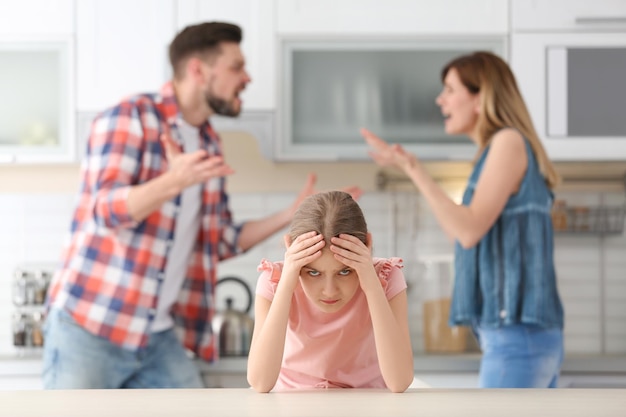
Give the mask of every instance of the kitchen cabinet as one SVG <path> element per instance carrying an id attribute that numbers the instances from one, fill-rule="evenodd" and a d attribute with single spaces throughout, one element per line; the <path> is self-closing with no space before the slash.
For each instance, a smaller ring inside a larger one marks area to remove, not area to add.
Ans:
<path id="1" fill-rule="evenodd" d="M 0 90 L 4 99 L 0 104 L 0 163 L 29 163 L 72 162 L 75 154 L 74 95 L 74 71 L 73 38 L 68 35 L 51 35 L 23 36 L 19 35 L 12 39 L 0 41 Z"/>
<path id="2" fill-rule="evenodd" d="M 0 2 L 0 38 L 9 35 L 32 35 L 36 36 L 45 35 L 71 35 L 74 31 L 74 0 L 21 0 L 19 1 L 4 1 Z"/>
<path id="3" fill-rule="evenodd" d="M 175 33 L 175 0 L 81 0 L 76 2 L 77 104 L 77 111 L 102 111 L 107 107 L 113 105 L 126 96 L 137 93 L 157 91 L 171 74 L 168 57 L 168 46 Z"/>
<path id="4" fill-rule="evenodd" d="M 626 3 L 622 0 L 552 0 L 548 1 L 534 0 L 511 0 L 511 30 L 516 31 L 559 31 L 598 30 L 602 31 L 613 30 L 626 30 Z"/>
<path id="5" fill-rule="evenodd" d="M 275 107 L 274 81 L 275 73 L 275 46 L 274 35 L 275 31 L 274 0 L 233 0 L 226 2 L 222 0 L 178 0 L 177 9 L 176 27 L 177 31 L 188 25 L 208 21 L 223 21 L 237 24 L 242 28 L 243 36 L 241 47 L 246 60 L 246 66 L 252 80 L 242 95 L 244 112 L 259 110 L 269 110 Z"/>
<path id="6" fill-rule="evenodd" d="M 508 2 L 500 0 L 444 0 L 440 1 L 420 0 L 388 0 L 384 2 L 377 0 L 277 0 L 277 30 L 279 35 L 292 34 L 321 34 L 364 35 L 395 34 L 401 35 L 436 34 L 450 35 L 461 34 L 506 34 L 508 30 Z"/>
<path id="7" fill-rule="evenodd" d="M 558 161 L 592 161 L 613 160 L 618 161 L 626 159 L 626 128 L 623 122 L 623 110 L 626 106 L 626 86 L 623 82 L 623 75 L 626 70 L 626 2 L 618 0 L 601 0 L 591 3 L 580 0 L 573 1 L 557 0 L 548 2 L 521 0 L 512 0 L 511 66 L 515 74 L 538 134 L 552 159 Z"/>

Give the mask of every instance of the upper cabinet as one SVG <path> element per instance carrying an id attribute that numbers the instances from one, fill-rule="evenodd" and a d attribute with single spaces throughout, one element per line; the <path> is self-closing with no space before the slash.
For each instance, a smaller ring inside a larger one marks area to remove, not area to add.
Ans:
<path id="1" fill-rule="evenodd" d="M 175 0 L 78 0 L 76 4 L 77 105 L 78 111 L 96 112 L 115 104 L 123 98 L 132 94 L 156 91 L 171 75 L 168 58 L 168 46 L 175 33 Z"/>
<path id="2" fill-rule="evenodd" d="M 34 36 L 43 35 L 72 35 L 74 32 L 74 0 L 25 0 L 15 1 L 8 0 L 0 2 L 0 37 L 16 35 Z"/>
<path id="3" fill-rule="evenodd" d="M 274 82 L 275 72 L 275 43 L 274 36 L 275 30 L 273 0 L 230 0 L 226 2 L 222 0 L 178 0 L 177 19 L 177 31 L 188 25 L 208 21 L 224 21 L 236 24 L 242 28 L 243 36 L 241 47 L 246 60 L 246 66 L 252 80 L 242 95 L 244 111 L 265 110 L 272 110 L 275 106 L 275 86 Z"/>
<path id="4" fill-rule="evenodd" d="M 276 9 L 278 34 L 361 34 L 365 35 L 388 34 L 408 35 L 414 34 L 506 34 L 508 30 L 509 15 L 507 1 L 499 0 L 387 0 L 383 2 L 379 0 L 274 0 L 278 3 Z"/>
<path id="5" fill-rule="evenodd" d="M 611 31 L 615 30 L 622 31 L 626 30 L 626 2 L 622 0 L 548 0 L 511 0 L 511 29 L 516 32 L 532 31 L 536 32 L 579 31 Z"/>
<path id="6" fill-rule="evenodd" d="M 563 0 L 543 1 L 513 0 L 512 4 L 511 65 L 539 135 L 552 159 L 566 161 L 626 160 L 626 125 L 624 119 L 626 104 L 626 84 L 623 80 L 626 69 L 626 2 L 615 0 L 578 1 Z"/>
<path id="7" fill-rule="evenodd" d="M 75 156 L 74 87 L 74 0 L 23 0 L 23 1 L 0 1 L 0 90 L 3 99 L 0 105 L 0 163 L 27 163 L 72 162 Z"/>

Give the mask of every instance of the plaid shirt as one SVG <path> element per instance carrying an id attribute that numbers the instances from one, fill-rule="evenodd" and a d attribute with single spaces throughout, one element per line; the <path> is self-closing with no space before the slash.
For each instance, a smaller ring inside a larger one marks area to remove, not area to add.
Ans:
<path id="1" fill-rule="evenodd" d="M 49 294 L 48 304 L 69 311 L 75 320 L 88 331 L 130 350 L 137 350 L 146 346 L 155 312 L 180 205 L 180 196 L 168 201 L 141 222 L 134 222 L 128 211 L 127 198 L 130 187 L 156 178 L 167 170 L 167 164 L 159 137 L 162 132 L 170 132 L 173 138 L 182 143 L 178 134 L 177 121 L 181 116 L 171 83 L 166 83 L 158 94 L 148 94 L 132 97 L 99 115 L 93 122 L 86 155 L 81 168 L 82 180 L 77 207 L 73 217 L 70 240 L 64 248 L 61 267 L 55 274 Z M 233 225 L 223 178 L 214 178 L 205 183 L 202 192 L 201 223 L 182 287 L 172 312 L 184 345 L 206 360 L 214 360 L 214 343 L 211 330 L 211 321 L 214 311 L 214 295 L 217 262 L 241 252 L 237 244 L 241 225 Z M 221 140 L 207 121 L 200 129 L 200 148 L 207 150 L 210 155 L 222 155 Z"/>

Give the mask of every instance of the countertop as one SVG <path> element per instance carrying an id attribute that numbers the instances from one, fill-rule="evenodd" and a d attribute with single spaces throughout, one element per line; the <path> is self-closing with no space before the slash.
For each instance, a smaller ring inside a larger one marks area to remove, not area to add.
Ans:
<path id="1" fill-rule="evenodd" d="M 597 416 L 604 417 L 623 416 L 626 409 L 626 390 L 611 389 L 607 390 L 526 390 L 412 389 L 400 395 L 381 390 L 339 389 L 327 389 L 260 394 L 250 389 L 156 390 L 89 390 L 0 392 L 0 416 L 23 417 L 41 416 L 52 417 L 98 417 L 179 416 L 192 417 L 196 416 L 243 417 L 250 416 L 265 417 L 342 416 L 376 417 L 389 416 L 397 417 L 408 416 L 478 416 L 482 417 L 499 416 L 555 416 L 580 417 Z"/>

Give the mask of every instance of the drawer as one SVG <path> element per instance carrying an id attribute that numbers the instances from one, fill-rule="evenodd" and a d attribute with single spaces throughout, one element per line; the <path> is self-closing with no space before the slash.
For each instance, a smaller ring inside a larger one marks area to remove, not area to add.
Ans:
<path id="1" fill-rule="evenodd" d="M 626 0 L 548 0 L 511 0 L 511 26 L 513 31 L 622 31 L 626 31 Z"/>

